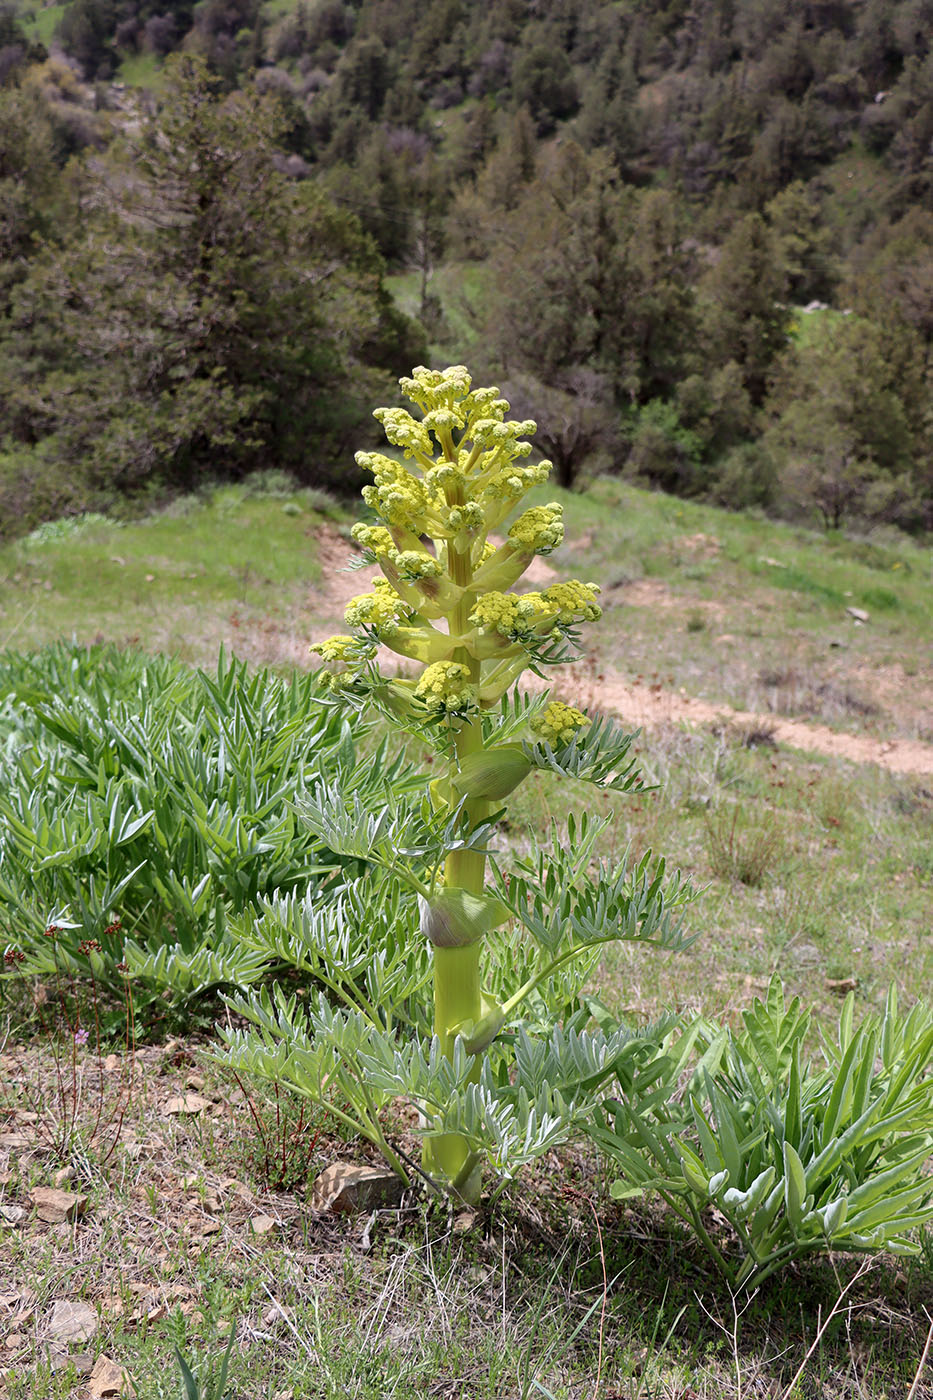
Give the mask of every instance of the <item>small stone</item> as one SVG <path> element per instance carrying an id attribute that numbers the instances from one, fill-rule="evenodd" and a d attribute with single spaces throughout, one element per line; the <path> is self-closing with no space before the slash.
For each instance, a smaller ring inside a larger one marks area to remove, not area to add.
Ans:
<path id="1" fill-rule="evenodd" d="M 68 1165 L 55 1172 L 52 1179 L 55 1186 L 60 1188 L 74 1177 L 74 1166 Z"/>
<path id="2" fill-rule="evenodd" d="M 858 623 L 865 624 L 869 622 L 870 618 L 869 613 L 861 609 L 851 606 L 846 606 L 846 613 Z"/>
<path id="3" fill-rule="evenodd" d="M 200 1229 L 200 1234 L 205 1237 L 214 1235 L 220 1233 L 223 1227 L 221 1222 L 217 1220 L 209 1220 L 204 1222 Z"/>
<path id="4" fill-rule="evenodd" d="M 13 1333 L 8 1336 L 5 1341 L 5 1347 L 10 1350 L 17 1350 L 25 1344 L 25 1336 L 18 1333 Z"/>
<path id="5" fill-rule="evenodd" d="M 191 1116 L 196 1115 L 211 1107 L 211 1101 L 194 1092 L 190 1092 L 183 1095 L 174 1096 L 168 1099 L 163 1108 L 163 1113 L 167 1116 L 177 1115 L 182 1116 Z"/>
<path id="6" fill-rule="evenodd" d="M 26 1210 L 22 1207 L 15 1205 L 5 1205 L 0 1207 L 0 1219 L 6 1223 L 12 1225 L 20 1223 L 26 1216 Z"/>
<path id="7" fill-rule="evenodd" d="M 79 1376 L 88 1376 L 92 1371 L 94 1360 L 89 1353 L 72 1353 L 54 1347 L 48 1349 L 47 1355 L 50 1366 L 53 1371 L 62 1370 L 71 1366 Z"/>
<path id="8" fill-rule="evenodd" d="M 349 1214 L 398 1205 L 405 1188 L 400 1178 L 390 1170 L 341 1162 L 329 1166 L 314 1182 L 311 1191 L 310 1205 L 314 1211 L 338 1214 Z"/>
<path id="9" fill-rule="evenodd" d="M 105 1400 L 105 1397 L 133 1397 L 135 1393 L 129 1375 L 124 1368 L 102 1353 L 98 1357 L 88 1378 L 88 1400 Z"/>
<path id="10" fill-rule="evenodd" d="M 58 1224 L 75 1220 L 84 1213 L 87 1203 L 87 1196 L 67 1192 L 57 1188 L 37 1187 L 30 1191 L 29 1195 L 35 1206 L 39 1219 L 51 1224 Z"/>
<path id="11" fill-rule="evenodd" d="M 250 1218 L 250 1228 L 253 1234 L 261 1236 L 267 1234 L 275 1228 L 277 1222 L 271 1217 L 265 1214 L 261 1214 Z"/>
<path id="12" fill-rule="evenodd" d="M 48 1323 L 48 1335 L 56 1341 L 68 1343 L 88 1341 L 98 1330 L 99 1320 L 96 1310 L 86 1303 L 63 1300 L 58 1300 L 53 1304 Z"/>

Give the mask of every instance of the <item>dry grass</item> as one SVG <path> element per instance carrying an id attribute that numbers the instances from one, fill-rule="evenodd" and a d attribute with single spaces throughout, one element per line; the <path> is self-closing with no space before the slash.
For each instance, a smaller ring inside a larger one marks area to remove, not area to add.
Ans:
<path id="1" fill-rule="evenodd" d="M 56 1078 L 41 1047 L 18 1051 L 2 1063 L 8 1093 L 0 1150 L 3 1205 L 24 1208 L 27 1215 L 3 1232 L 4 1277 L 0 1313 L 6 1325 L 4 1386 L 14 1400 L 86 1395 L 77 1373 L 100 1351 L 127 1366 L 145 1400 L 180 1395 L 171 1349 L 178 1344 L 197 1370 L 218 1357 L 232 1325 L 236 1328 L 229 1393 L 238 1400 L 395 1396 L 517 1400 L 551 1394 L 565 1400 L 737 1400 L 757 1396 L 905 1397 L 918 1367 L 933 1297 L 928 1270 L 879 1265 L 867 1276 L 842 1262 L 803 1269 L 762 1294 L 730 1300 L 708 1274 L 706 1263 L 663 1211 L 606 1202 L 596 1161 L 573 1154 L 549 1158 L 493 1211 L 463 1216 L 412 1198 L 401 1209 L 341 1220 L 309 1211 L 302 1192 L 280 1193 L 231 1169 L 252 1121 L 234 1086 L 218 1078 L 193 1045 L 176 1041 L 135 1052 L 133 1101 L 110 1160 L 72 1156 L 67 1188 L 88 1195 L 87 1211 L 75 1224 L 46 1225 L 29 1213 L 29 1188 L 48 1181 L 62 1164 L 21 1102 L 57 1101 Z M 89 1302 L 99 1318 L 94 1338 L 70 1347 L 71 1365 L 51 1370 L 47 1323 L 55 1299 Z M 192 1117 L 167 1116 L 165 1104 L 194 1085 L 209 1105 Z M 349 1149 L 332 1137 L 321 1139 L 315 1167 Z M 250 1222 L 263 1215 L 275 1221 L 268 1235 L 255 1235 Z M 802 1366 L 802 1389 L 789 1387 Z"/>

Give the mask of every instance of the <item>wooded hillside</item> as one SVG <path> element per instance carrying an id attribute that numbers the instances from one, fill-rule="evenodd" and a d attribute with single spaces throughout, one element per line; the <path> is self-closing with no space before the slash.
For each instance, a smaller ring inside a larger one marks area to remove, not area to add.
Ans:
<path id="1" fill-rule="evenodd" d="M 275 466 L 315 483 L 353 486 L 350 450 L 367 436 L 365 404 L 382 400 L 388 381 L 425 356 L 465 359 L 540 423 L 539 443 L 564 485 L 601 469 L 736 507 L 755 505 L 839 526 L 850 520 L 933 527 L 933 5 L 927 0 L 621 3 L 429 0 L 207 1 L 161 8 L 147 0 L 84 0 L 38 9 L 25 0 L 0 12 L 0 521 L 7 532 L 38 518 Z"/>

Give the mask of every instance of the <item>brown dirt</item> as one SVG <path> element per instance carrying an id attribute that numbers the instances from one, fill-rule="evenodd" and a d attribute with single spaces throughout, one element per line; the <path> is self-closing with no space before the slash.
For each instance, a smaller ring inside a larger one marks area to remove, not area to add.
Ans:
<path id="1" fill-rule="evenodd" d="M 802 750 L 859 763 L 873 763 L 889 772 L 933 776 L 933 745 L 906 738 L 882 738 L 838 732 L 825 725 L 787 718 L 777 714 L 732 709 L 729 705 L 701 700 L 659 685 L 631 683 L 620 674 L 602 667 L 594 698 L 601 708 L 614 712 L 626 723 L 646 728 L 681 723 L 696 725 L 726 722 L 744 728 L 758 727 L 771 732 L 775 741 Z M 314 620 L 308 640 L 322 640 L 342 625 L 343 610 L 351 597 L 368 589 L 379 570 L 345 571 L 354 546 L 335 531 L 329 531 L 318 538 L 319 555 L 324 573 L 324 584 L 313 592 L 308 604 Z M 672 597 L 664 584 L 652 579 L 625 586 L 625 602 L 661 607 Z M 556 575 L 544 560 L 536 559 L 524 578 L 533 585 L 546 586 Z M 713 542 L 706 537 L 695 536 L 683 542 L 706 549 Z M 398 666 L 398 658 L 385 651 L 380 659 L 387 666 Z M 562 687 L 559 671 L 555 673 L 555 690 L 570 689 L 569 681 Z"/>
<path id="2" fill-rule="evenodd" d="M 776 742 L 807 751 L 861 763 L 873 763 L 891 772 L 933 775 L 933 746 L 915 740 L 878 738 L 837 732 L 825 725 L 789 719 L 778 715 L 736 710 L 725 704 L 714 704 L 657 686 L 630 684 L 616 673 L 604 672 L 598 696 L 603 707 L 616 713 L 626 722 L 647 728 L 672 723 L 704 724 L 725 722 L 745 729 L 758 728 L 770 732 Z"/>

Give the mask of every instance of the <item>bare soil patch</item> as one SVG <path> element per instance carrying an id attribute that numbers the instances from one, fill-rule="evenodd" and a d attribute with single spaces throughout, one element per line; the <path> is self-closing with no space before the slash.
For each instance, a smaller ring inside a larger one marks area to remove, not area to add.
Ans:
<path id="1" fill-rule="evenodd" d="M 768 727 L 777 743 L 856 763 L 873 763 L 891 772 L 933 776 L 933 745 L 918 740 L 836 732 L 828 726 L 771 712 L 732 709 L 728 704 L 705 701 L 658 684 L 630 681 L 617 671 L 591 664 L 585 686 L 596 706 L 615 713 L 627 723 L 647 728 L 680 723 L 699 725 L 727 722 L 745 728 Z M 353 543 L 328 526 L 317 538 L 324 578 L 321 586 L 312 590 L 308 599 L 312 621 L 305 641 L 293 649 L 302 653 L 307 642 L 321 640 L 343 625 L 343 610 L 351 598 L 370 589 L 378 569 L 347 570 L 347 563 L 354 553 Z M 625 605 L 664 609 L 683 607 L 684 601 L 659 580 L 647 579 L 623 584 Z M 534 586 L 545 586 L 557 576 L 544 560 L 536 559 L 524 578 Z M 555 672 L 556 689 L 580 696 L 579 671 L 572 679 L 570 672 Z M 685 537 L 684 545 L 702 552 L 719 545 L 708 536 Z M 897 668 L 889 668 L 882 679 L 890 692 L 897 692 Z M 859 673 L 863 687 L 874 683 L 874 670 Z M 381 659 L 385 665 L 398 667 L 399 659 L 385 651 Z M 704 604 L 704 609 L 716 613 L 717 604 Z M 288 660 L 296 659 L 290 646 Z"/>

